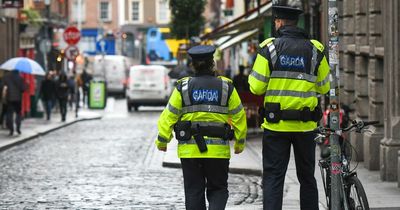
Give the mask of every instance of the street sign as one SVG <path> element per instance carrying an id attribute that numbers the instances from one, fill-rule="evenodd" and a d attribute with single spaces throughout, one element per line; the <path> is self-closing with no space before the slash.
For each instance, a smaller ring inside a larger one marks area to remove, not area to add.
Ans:
<path id="1" fill-rule="evenodd" d="M 79 30 L 75 27 L 73 26 L 69 26 L 71 27 L 66 28 L 63 34 L 63 37 L 66 43 L 68 43 L 70 45 L 74 45 L 78 43 L 81 35 Z"/>
<path id="2" fill-rule="evenodd" d="M 79 55 L 79 51 L 78 47 L 75 46 L 75 45 L 71 45 L 67 47 L 64 52 L 65 56 L 68 60 L 75 60 L 78 55 Z"/>
<path id="3" fill-rule="evenodd" d="M 41 40 L 39 44 L 39 48 L 42 54 L 45 54 L 50 52 L 51 48 L 51 41 L 48 39 L 45 39 Z"/>
<path id="4" fill-rule="evenodd" d="M 104 53 L 108 50 L 108 46 L 109 47 L 107 42 L 103 39 L 102 39 L 96 43 L 96 50 L 102 53 Z"/>

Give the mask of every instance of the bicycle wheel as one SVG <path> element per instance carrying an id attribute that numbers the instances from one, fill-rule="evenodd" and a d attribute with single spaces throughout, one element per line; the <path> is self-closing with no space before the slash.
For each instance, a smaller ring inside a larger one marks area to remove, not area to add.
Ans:
<path id="1" fill-rule="evenodd" d="M 357 176 L 351 176 L 347 178 L 346 183 L 346 197 L 348 201 L 349 207 L 350 210 L 369 210 L 369 206 L 366 194 L 361 182 L 360 181 Z"/>

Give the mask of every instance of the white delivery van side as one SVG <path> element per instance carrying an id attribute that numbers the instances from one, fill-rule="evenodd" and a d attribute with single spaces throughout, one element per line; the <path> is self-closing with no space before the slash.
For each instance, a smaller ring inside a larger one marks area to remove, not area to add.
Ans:
<path id="1" fill-rule="evenodd" d="M 146 105 L 155 106 L 162 105 L 166 105 L 169 99 L 173 86 L 172 82 L 169 77 L 168 74 L 170 70 L 164 66 L 158 65 L 137 65 L 130 68 L 127 91 L 126 90 L 127 105 L 129 112 L 134 108 L 136 112 L 139 106 Z"/>
<path id="2" fill-rule="evenodd" d="M 119 94 L 124 95 L 126 90 L 126 81 L 128 76 L 128 72 L 130 67 L 132 63 L 128 57 L 117 55 L 104 55 L 106 56 L 96 55 L 94 62 L 94 77 L 104 78 L 107 83 L 107 89 L 108 93 L 115 94 Z"/>

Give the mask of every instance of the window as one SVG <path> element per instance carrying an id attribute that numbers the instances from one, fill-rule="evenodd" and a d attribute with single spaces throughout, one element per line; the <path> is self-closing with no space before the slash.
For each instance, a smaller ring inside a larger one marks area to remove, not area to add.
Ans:
<path id="1" fill-rule="evenodd" d="M 83 36 L 79 44 L 79 47 L 82 52 L 96 52 L 96 37 L 92 36 Z"/>
<path id="2" fill-rule="evenodd" d="M 81 20 L 79 21 L 84 22 L 86 19 L 86 5 L 85 0 L 80 0 L 81 4 L 82 5 L 78 5 L 79 1 L 78 0 L 74 0 L 73 2 L 71 14 L 71 21 L 76 22 L 78 21 L 78 14 L 80 14 L 81 18 Z"/>
<path id="3" fill-rule="evenodd" d="M 169 2 L 168 0 L 157 0 L 157 6 L 156 4 L 157 12 L 157 22 L 161 24 L 166 23 L 168 23 L 170 21 L 170 17 Z"/>
<path id="4" fill-rule="evenodd" d="M 142 0 L 131 0 L 130 3 L 130 17 L 129 17 L 131 22 L 138 23 L 142 22 Z"/>
<path id="5" fill-rule="evenodd" d="M 99 13 L 100 20 L 107 21 L 111 21 L 111 10 L 110 6 L 111 8 L 110 2 L 105 1 L 101 1 L 100 4 L 99 12 L 100 14 Z"/>

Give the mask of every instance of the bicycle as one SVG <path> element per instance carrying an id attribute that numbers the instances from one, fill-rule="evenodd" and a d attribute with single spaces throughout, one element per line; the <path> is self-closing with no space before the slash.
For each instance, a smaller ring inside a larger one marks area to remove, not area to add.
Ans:
<path id="1" fill-rule="evenodd" d="M 378 121 L 367 122 L 354 120 L 349 127 L 336 130 L 325 127 L 319 127 L 313 131 L 318 134 L 316 135 L 315 140 L 321 147 L 321 158 L 318 164 L 320 168 L 327 204 L 330 210 L 331 208 L 331 204 L 330 200 L 331 196 L 331 173 L 339 173 L 340 181 L 340 186 L 336 186 L 339 190 L 341 201 L 341 209 L 348 210 L 369 210 L 369 206 L 367 197 L 361 181 L 358 179 L 356 170 L 358 163 L 352 170 L 350 167 L 351 152 L 352 146 L 344 136 L 344 134 L 355 131 L 356 132 L 361 133 L 366 126 L 371 125 L 378 124 Z M 332 135 L 337 135 L 339 138 L 340 160 L 339 165 L 332 169 L 330 158 L 330 149 L 329 136 Z"/>

